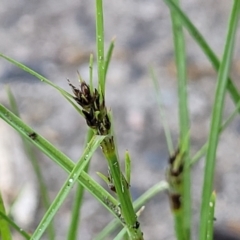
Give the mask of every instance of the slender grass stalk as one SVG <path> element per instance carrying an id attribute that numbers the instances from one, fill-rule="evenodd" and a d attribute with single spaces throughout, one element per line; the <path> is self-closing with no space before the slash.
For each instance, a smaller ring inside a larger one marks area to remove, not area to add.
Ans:
<path id="1" fill-rule="evenodd" d="M 3 200 L 0 192 L 0 214 L 1 212 L 0 219 L 0 239 L 7 240 L 12 240 L 12 237 L 9 225 L 9 223 L 4 216 L 6 216 L 6 214 Z"/>
<path id="2" fill-rule="evenodd" d="M 225 130 L 228 125 L 230 125 L 230 124 L 236 116 L 237 115 L 240 108 L 240 99 L 236 105 L 234 112 L 228 117 L 222 125 L 219 130 L 221 134 L 224 130 Z"/>
<path id="3" fill-rule="evenodd" d="M 175 57 L 177 72 L 178 84 L 179 114 L 180 140 L 180 146 L 182 146 L 184 141 L 186 147 L 183 162 L 184 160 L 183 180 L 182 197 L 183 211 L 179 210 L 181 211 L 176 215 L 175 222 L 178 240 L 184 239 L 187 240 L 191 238 L 191 190 L 190 167 L 189 160 L 190 162 L 189 151 L 190 146 L 189 129 L 190 129 L 188 108 L 187 97 L 187 84 L 186 67 L 185 46 L 185 42 L 181 24 L 180 20 L 177 14 L 173 11 L 171 11 L 172 24 L 173 28 L 173 34 L 175 53 Z M 175 0 L 176 5 L 179 5 L 179 1 Z"/>
<path id="4" fill-rule="evenodd" d="M 186 145 L 183 144 L 175 153 L 175 154 L 170 157 L 169 159 L 169 163 L 168 167 L 166 171 L 166 178 L 169 185 L 169 189 L 168 192 L 171 209 L 174 217 L 175 225 L 175 232 L 177 239 L 185 239 L 184 225 L 183 216 L 183 206 L 182 202 L 183 194 L 184 183 L 183 181 L 184 155 L 186 151 Z"/>
<path id="5" fill-rule="evenodd" d="M 142 195 L 136 200 L 135 200 L 133 204 L 135 212 L 136 211 L 147 202 L 147 201 L 161 192 L 162 192 L 168 189 L 168 183 L 164 181 L 161 181 L 150 188 Z M 108 235 L 118 228 L 121 224 L 119 220 L 118 219 L 114 219 L 93 239 L 96 240 L 105 240 Z"/>
<path id="6" fill-rule="evenodd" d="M 91 104 L 93 114 L 89 114 L 88 117 L 89 117 L 88 122 L 92 123 L 92 127 L 96 128 L 99 134 L 108 135 L 101 144 L 101 147 L 104 155 L 107 160 L 110 173 L 110 179 L 112 179 L 112 184 L 120 203 L 120 218 L 124 219 L 125 224 L 130 239 L 135 240 L 139 240 L 143 239 L 141 230 L 136 215 L 134 211 L 128 184 L 126 180 L 121 171 L 119 163 L 117 147 L 114 139 L 111 135 L 111 123 L 109 119 L 109 115 L 104 103 L 105 95 L 105 82 L 106 72 L 105 67 L 108 67 L 109 62 L 112 54 L 112 50 L 114 45 L 112 41 L 107 56 L 107 61 L 105 61 L 104 56 L 104 32 L 103 15 L 103 11 L 102 0 L 96 0 L 96 32 L 97 54 L 98 76 L 98 89 L 100 97 L 100 106 L 96 101 L 92 106 Z M 95 124 L 95 119 L 102 124 Z M 99 110 L 100 114 L 97 114 Z M 95 109 L 98 108 L 98 111 Z"/>
<path id="7" fill-rule="evenodd" d="M 5 106 L 0 105 L 0 117 L 37 147 L 51 159 L 64 169 L 66 172 L 70 173 L 74 167 L 75 164 L 65 155 L 57 149 L 45 139 L 38 134 L 33 131 L 30 127 L 25 124 L 16 116 L 4 107 Z M 118 201 L 113 197 L 102 187 L 96 182 L 86 173 L 83 171 L 79 177 L 79 182 L 104 206 L 115 216 L 118 218 Z M 123 220 L 119 218 L 121 221 Z"/>
<path id="8" fill-rule="evenodd" d="M 154 88 L 156 93 L 156 96 L 159 108 L 160 116 L 161 121 L 163 125 L 165 136 L 167 143 L 169 154 L 169 155 L 173 155 L 174 154 L 174 150 L 173 143 L 170 131 L 170 128 L 169 128 L 165 113 L 162 103 L 162 97 L 160 91 L 158 80 L 157 81 L 156 75 L 153 68 L 150 68 L 150 73 L 152 80 L 154 84 Z"/>
<path id="9" fill-rule="evenodd" d="M 111 137 L 104 139 L 104 140 L 101 144 L 102 150 L 105 157 L 107 159 L 110 172 L 117 195 L 120 203 L 121 209 L 121 214 L 123 218 L 126 223 L 127 231 L 131 240 L 142 240 L 143 238 L 142 234 L 133 206 L 131 199 L 131 196 L 129 190 L 129 186 L 125 178 L 121 172 L 118 159 L 118 155 L 117 150 L 112 137 Z"/>
<path id="10" fill-rule="evenodd" d="M 96 19 L 96 33 L 97 55 L 98 75 L 98 82 L 99 84 L 98 89 L 100 93 L 102 93 L 103 97 L 105 94 L 105 65 L 104 54 L 105 56 L 104 49 L 104 28 L 103 15 L 103 11 L 102 0 L 95 0 L 96 10 L 96 15 L 95 13 Z"/>
<path id="11" fill-rule="evenodd" d="M 125 239 L 124 236 L 125 238 L 126 231 L 124 227 L 117 235 L 113 240 L 120 240 Z"/>
<path id="12" fill-rule="evenodd" d="M 38 182 L 42 200 L 43 201 L 43 205 L 46 210 L 49 208 L 50 204 L 50 200 L 47 189 L 44 179 L 42 175 L 41 169 L 39 165 L 38 160 L 35 154 L 33 147 L 25 138 L 21 136 L 23 143 L 25 152 L 33 167 L 33 169 L 37 178 L 37 182 Z M 7 87 L 7 92 L 12 112 L 17 116 L 20 117 L 19 111 L 18 108 L 17 103 L 13 94 L 11 91 L 10 87 Z M 55 232 L 53 223 L 52 221 L 49 225 L 48 230 L 49 239 L 53 240 L 54 238 L 55 240 Z"/>
<path id="13" fill-rule="evenodd" d="M 225 92 L 227 85 L 227 81 L 231 64 L 235 37 L 239 15 L 240 5 L 240 0 L 235 0 L 233 4 L 232 12 L 231 13 L 225 47 L 219 71 L 216 89 L 214 103 L 211 120 L 210 132 L 208 140 L 208 149 L 205 162 L 204 181 L 202 193 L 202 202 L 201 209 L 199 239 L 204 240 L 206 239 L 208 218 L 209 208 L 209 201 L 212 191 L 214 174 L 216 158 L 216 152 L 219 139 L 219 132 L 221 121 L 223 108 L 224 104 Z"/>
<path id="14" fill-rule="evenodd" d="M 234 111 L 222 125 L 219 130 L 219 133 L 222 133 L 226 128 L 232 121 L 236 115 L 237 115 L 240 108 L 240 100 L 239 100 Z M 200 158 L 204 156 L 207 151 L 208 145 L 207 141 L 200 149 L 192 158 L 190 163 L 191 165 L 198 161 Z"/>
<path id="15" fill-rule="evenodd" d="M 207 142 L 199 149 L 201 150 L 198 150 L 196 154 L 192 157 L 190 164 L 192 165 L 194 164 L 201 158 L 206 154 L 208 147 L 208 142 Z"/>
<path id="16" fill-rule="evenodd" d="M 53 218 L 59 209 L 70 192 L 75 183 L 78 179 L 79 175 L 84 171 L 84 169 L 88 163 L 93 154 L 100 144 L 101 142 L 105 137 L 103 136 L 93 136 L 93 137 L 85 149 L 81 158 L 74 167 L 58 194 L 54 200 L 46 213 L 43 217 L 41 221 L 31 237 L 31 240 L 36 240 L 40 239 L 46 228 Z"/>
<path id="17" fill-rule="evenodd" d="M 131 184 L 131 160 L 128 150 L 125 154 L 125 172 L 126 180 L 129 185 Z"/>
<path id="18" fill-rule="evenodd" d="M 22 237 L 28 240 L 30 239 L 30 235 L 25 231 L 21 228 L 6 215 L 1 211 L 0 212 L 0 219 L 2 218 L 4 220 L 13 228 L 20 234 L 22 235 Z M 2 226 L 1 224 L 3 223 L 1 223 L 0 226 Z M 6 238 L 1 238 L 4 239 Z"/>
<path id="19" fill-rule="evenodd" d="M 105 64 L 105 68 L 104 77 L 106 83 L 107 70 L 108 71 L 110 61 L 111 61 L 113 51 L 115 42 L 115 38 L 113 38 L 111 42 L 106 56 Z"/>
<path id="20" fill-rule="evenodd" d="M 68 235 L 68 240 L 74 240 L 78 239 L 78 228 L 80 220 L 80 211 L 82 204 L 84 192 L 84 188 L 79 182 L 77 185 L 74 201 L 73 205 L 72 210 L 71 220 Z M 87 137 L 84 147 L 84 149 L 85 149 L 92 138 L 93 136 L 93 132 L 89 127 Z M 86 166 L 85 166 L 84 170 L 87 174 L 88 173 L 90 162 L 90 160 Z"/>
<path id="21" fill-rule="evenodd" d="M 216 194 L 217 193 L 213 192 L 210 199 L 209 204 L 209 212 L 208 223 L 207 232 L 207 236 L 206 240 L 213 240 L 214 224 L 214 219 L 215 219 L 214 215 L 215 211 L 216 198 Z"/>
<path id="22" fill-rule="evenodd" d="M 90 90 L 92 94 L 94 90 L 93 83 L 93 54 L 90 54 L 89 65 L 89 84 L 90 82 L 89 86 L 90 84 Z"/>
<path id="23" fill-rule="evenodd" d="M 182 24 L 193 38 L 200 47 L 207 57 L 211 63 L 214 69 L 217 71 L 219 70 L 220 62 L 216 55 L 210 47 L 202 35 L 193 24 L 190 20 L 180 8 L 171 0 L 163 0 L 168 7 L 177 14 Z M 228 77 L 227 88 L 232 99 L 236 105 L 240 98 L 240 96 L 239 92 L 230 77 Z"/>
<path id="24" fill-rule="evenodd" d="M 96 172 L 99 177 L 109 186 L 112 184 L 109 179 L 110 178 L 105 175 L 99 172 Z"/>

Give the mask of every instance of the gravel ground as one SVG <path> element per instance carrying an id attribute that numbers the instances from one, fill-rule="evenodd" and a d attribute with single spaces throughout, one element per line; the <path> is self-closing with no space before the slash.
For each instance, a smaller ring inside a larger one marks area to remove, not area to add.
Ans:
<path id="1" fill-rule="evenodd" d="M 173 46 L 169 11 L 162 1 L 122 1 L 104 1 L 106 43 L 116 36 L 116 45 L 108 76 L 106 103 L 113 111 L 120 156 L 122 160 L 127 148 L 133 158 L 132 193 L 135 199 L 150 187 L 163 179 L 168 157 L 168 153 L 152 84 L 148 70 L 151 65 L 155 67 L 158 76 L 166 114 L 175 143 L 178 139 L 177 96 Z M 31 1 L 1 0 L 0 19 L 0 51 L 29 66 L 66 90 L 71 91 L 65 78 L 77 85 L 77 69 L 84 79 L 88 80 L 88 64 L 89 54 L 95 51 L 95 38 L 94 1 L 55 1 L 51 0 Z M 8 104 L 4 85 L 9 84 L 18 102 L 22 118 L 32 127 L 74 160 L 81 154 L 86 130 L 85 123 L 68 103 L 54 90 L 1 59 L 0 70 L 0 103 Z M 30 231 L 37 225 L 43 213 L 35 178 L 29 169 L 29 164 L 21 149 L 21 144 L 15 133 L 1 122 L 0 129 L 0 149 L 2 153 L 0 163 L 0 186 L 6 200 L 10 204 L 22 192 L 27 194 L 22 198 L 26 208 L 20 207 L 24 212 L 19 214 L 15 203 L 15 214 L 20 224 Z M 240 119 L 238 115 L 221 137 L 217 155 L 217 163 L 215 187 L 217 194 L 216 219 L 216 228 L 240 236 L 240 211 L 239 205 L 240 189 L 238 185 L 240 167 L 239 163 L 240 155 L 239 150 Z M 216 75 L 207 59 L 186 31 L 189 89 L 189 105 L 191 116 L 191 140 L 193 153 L 201 147 L 207 137 L 216 79 Z M 185 1 L 181 2 L 185 11 L 202 33 L 216 53 L 221 56 L 224 45 L 225 36 L 231 5 L 228 1 L 198 0 Z M 166 194 L 162 193 L 148 202 L 140 219 L 145 238 L 154 240 L 173 239 L 173 222 Z M 91 239 L 111 220 L 111 215 L 86 192 L 82 213 L 79 239 Z M 54 198 L 67 175 L 42 154 L 37 153 L 52 200 Z M 202 158 L 193 168 L 193 196 L 194 225 L 197 224 L 201 192 L 201 185 L 204 163 Z M 68 197 L 54 221 L 58 230 L 56 239 L 62 240 L 66 238 L 71 212 L 72 198 Z M 100 181 L 96 175 L 97 170 L 106 173 L 107 166 L 99 150 L 91 163 L 91 176 Z M 240 66 L 240 36 L 238 32 L 232 74 L 239 88 Z M 228 96 L 224 113 L 225 118 L 235 109 Z M 23 215 L 28 215 L 29 219 L 23 219 Z M 32 206 L 31 213 L 25 213 Z M 26 199 L 32 199 L 31 204 Z M 20 239 L 17 235 L 14 239 Z"/>

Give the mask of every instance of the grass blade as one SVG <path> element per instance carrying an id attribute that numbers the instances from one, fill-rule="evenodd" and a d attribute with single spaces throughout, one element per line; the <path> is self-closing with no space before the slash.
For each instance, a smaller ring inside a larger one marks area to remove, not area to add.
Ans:
<path id="1" fill-rule="evenodd" d="M 21 228 L 6 215 L 2 212 L 0 210 L 0 218 L 4 219 L 7 223 L 8 222 L 9 225 L 22 235 L 22 237 L 23 237 L 28 240 L 30 239 L 30 235 L 25 231 Z M 1 222 L 0 226 L 2 224 Z"/>
<path id="2" fill-rule="evenodd" d="M 207 57 L 211 63 L 214 69 L 217 71 L 219 70 L 220 62 L 216 55 L 212 50 L 204 38 L 201 34 L 192 23 L 190 20 L 178 6 L 171 0 L 163 0 L 167 6 L 179 16 L 179 19 L 184 27 L 186 28 L 189 33 L 200 47 Z M 240 95 L 239 92 L 230 77 L 228 79 L 227 85 L 227 89 L 234 103 L 237 104 L 238 100 L 240 99 Z"/>
<path id="3" fill-rule="evenodd" d="M 208 223 L 207 232 L 207 236 L 206 240 L 213 240 L 214 224 L 214 219 L 215 219 L 214 215 L 215 211 L 216 198 L 216 194 L 217 193 L 213 192 L 210 199 L 209 206 L 209 212 Z"/>
<path id="4" fill-rule="evenodd" d="M 211 120 L 210 132 L 208 140 L 208 149 L 205 164 L 204 181 L 202 193 L 202 200 L 200 221 L 199 238 L 201 240 L 205 240 L 206 238 L 208 217 L 209 207 L 209 201 L 212 191 L 214 174 L 216 157 L 216 152 L 219 139 L 219 131 L 220 127 L 223 108 L 224 104 L 225 92 L 227 84 L 227 80 L 229 73 L 232 57 L 235 37 L 239 15 L 240 5 L 240 0 L 235 0 L 233 4 L 232 13 L 231 13 L 225 47 L 222 60 L 219 71 L 217 83 L 214 103 Z"/>
<path id="5" fill-rule="evenodd" d="M 103 13 L 102 0 L 95 0 L 96 10 L 96 15 L 95 13 L 96 19 L 96 41 L 97 55 L 98 75 L 98 82 L 99 84 L 98 89 L 102 94 L 104 97 L 105 93 L 105 69 L 104 50 L 104 30 Z"/>
<path id="6" fill-rule="evenodd" d="M 189 129 L 190 129 L 189 122 L 188 102 L 187 87 L 186 64 L 185 47 L 185 42 L 181 22 L 175 11 L 171 11 L 171 15 L 173 28 L 173 34 L 175 53 L 175 57 L 177 72 L 178 83 L 179 115 L 180 139 L 180 146 L 186 146 L 185 148 L 184 161 L 182 197 L 183 201 L 183 211 L 178 212 L 176 218 L 176 228 L 179 235 L 179 240 L 183 239 L 187 240 L 191 238 L 191 191 L 190 167 L 189 160 L 190 162 L 189 151 L 190 146 Z M 179 5 L 179 1 L 175 0 L 176 5 Z"/>
<path id="7" fill-rule="evenodd" d="M 125 154 L 125 172 L 126 180 L 129 185 L 131 185 L 131 160 L 128 150 Z"/>
<path id="8" fill-rule="evenodd" d="M 126 224 L 128 234 L 130 239 L 141 240 L 143 239 L 141 229 L 137 220 L 137 217 L 134 210 L 132 202 L 131 195 L 129 190 L 129 186 L 124 176 L 121 171 L 118 156 L 118 151 L 113 138 L 114 137 L 108 136 L 109 137 L 105 138 L 101 144 L 101 147 L 104 155 L 107 160 L 111 176 L 112 182 L 120 203 L 121 207 L 121 214 Z"/>
<path id="9" fill-rule="evenodd" d="M 110 63 L 113 51 L 115 42 L 115 37 L 111 42 L 108 50 L 105 62 L 105 70 L 104 77 L 106 83 L 106 78 L 108 70 L 109 64 Z"/>
<path id="10" fill-rule="evenodd" d="M 40 167 L 38 163 L 38 159 L 36 157 L 33 147 L 25 138 L 21 136 L 23 143 L 25 152 L 33 167 L 33 169 L 37 178 L 37 181 L 39 185 L 41 196 L 43 203 L 44 207 L 47 211 L 50 205 L 50 199 L 48 194 L 46 185 L 44 181 Z M 20 117 L 18 108 L 17 103 L 10 89 L 10 87 L 7 87 L 7 91 L 8 97 L 12 111 L 16 114 L 16 116 Z M 48 229 L 49 239 L 53 240 L 55 237 L 55 232 L 53 223 L 52 221 L 49 225 Z"/>
<path id="11" fill-rule="evenodd" d="M 64 169 L 66 172 L 70 173 L 74 167 L 75 164 L 65 155 L 57 149 L 45 139 L 38 134 L 34 132 L 31 128 L 24 123 L 16 116 L 4 107 L 5 106 L 0 105 L 0 117 L 36 146 L 51 159 Z M 96 182 L 86 173 L 83 171 L 79 177 L 79 182 L 106 208 L 116 217 L 118 218 L 118 212 L 115 210 L 118 209 L 118 201 L 113 197 L 102 187 Z"/>
<path id="12" fill-rule="evenodd" d="M 162 98 L 160 94 L 160 90 L 159 85 L 157 80 L 156 75 L 153 68 L 150 68 L 150 73 L 152 80 L 153 81 L 156 94 L 156 96 L 160 112 L 160 118 L 163 125 L 165 136 L 167 143 L 169 154 L 170 155 L 174 154 L 174 150 L 173 143 L 171 135 L 169 126 L 166 118 L 164 109 L 162 103 Z"/>
<path id="13" fill-rule="evenodd" d="M 11 232 L 9 226 L 8 222 L 6 218 L 7 218 L 5 214 L 6 214 L 3 200 L 0 192 L 0 214 L 1 212 L 0 219 L 0 239 L 7 240 L 12 240 Z"/>
<path id="14" fill-rule="evenodd" d="M 89 65 L 89 80 L 90 92 L 92 93 L 94 92 L 93 79 L 93 54 L 90 54 Z"/>
<path id="15" fill-rule="evenodd" d="M 59 209 L 70 192 L 75 183 L 78 179 L 79 176 L 84 169 L 87 164 L 95 151 L 105 137 L 106 136 L 94 136 L 89 143 L 85 149 L 81 158 L 74 167 L 58 194 L 52 203 L 50 207 L 42 219 L 40 223 L 31 237 L 32 240 L 36 240 L 40 239 L 46 228 L 53 218 Z"/>
<path id="16" fill-rule="evenodd" d="M 78 113 L 82 115 L 82 113 L 78 106 L 73 100 L 72 95 L 67 92 L 63 89 L 59 87 L 46 78 L 39 74 L 33 70 L 29 68 L 25 65 L 5 55 L 1 53 L 0 52 L 0 57 L 1 57 L 18 67 L 23 70 L 34 76 L 40 80 L 41 81 L 48 84 L 49 85 L 59 91 L 64 98 L 77 110 Z"/>
<path id="17" fill-rule="evenodd" d="M 78 183 L 76 191 L 73 205 L 72 210 L 71 220 L 68 235 L 68 240 L 77 240 L 79 221 L 80 223 L 80 211 L 82 204 L 84 192 L 84 187 L 80 184 Z M 84 150 L 90 141 L 93 136 L 93 131 L 90 129 L 88 129 L 87 139 L 86 140 Z M 89 166 L 90 160 L 84 169 L 85 172 L 88 173 Z"/>
<path id="18" fill-rule="evenodd" d="M 117 235 L 113 240 L 119 240 L 126 239 L 124 237 L 126 233 L 126 229 L 124 227 Z"/>

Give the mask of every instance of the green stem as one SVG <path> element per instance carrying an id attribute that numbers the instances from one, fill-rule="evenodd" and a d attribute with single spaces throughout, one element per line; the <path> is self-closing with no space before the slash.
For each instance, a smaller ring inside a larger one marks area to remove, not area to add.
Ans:
<path id="1" fill-rule="evenodd" d="M 102 0 L 95 0 L 96 10 L 96 34 L 97 54 L 97 59 L 98 71 L 98 75 L 99 89 L 102 94 L 102 96 L 104 96 L 105 88 L 105 70 L 104 51 L 104 30 L 103 13 Z"/>
<path id="2" fill-rule="evenodd" d="M 0 218 L 4 219 L 4 220 L 10 224 L 8 225 L 12 225 L 10 226 L 15 229 L 18 233 L 22 235 L 22 237 L 23 237 L 28 240 L 30 239 L 30 235 L 25 231 L 21 228 L 6 215 L 2 212 L 0 210 Z"/>
<path id="3" fill-rule="evenodd" d="M 5 210 L 4 204 L 2 199 L 1 192 L 0 195 L 0 213 L 1 211 L 0 220 L 0 239 L 7 240 L 12 240 L 12 238 L 8 222 L 4 217 L 6 213 Z"/>
<path id="4" fill-rule="evenodd" d="M 207 235 L 207 239 L 205 240 L 213 240 L 214 234 L 213 235 L 214 229 L 214 217 L 215 219 L 214 215 L 215 211 L 216 198 L 216 194 L 217 193 L 213 192 L 210 199 L 209 204 L 209 215 L 208 220 Z"/>
<path id="5" fill-rule="evenodd" d="M 142 240 L 143 238 L 142 233 L 140 229 L 139 224 L 137 221 L 137 217 L 134 210 L 129 191 L 129 186 L 125 178 L 121 172 L 117 155 L 113 138 L 111 137 L 107 137 L 109 138 L 105 138 L 101 145 L 103 153 L 108 162 L 108 164 L 115 189 L 120 202 L 120 206 L 122 217 L 124 218 L 129 236 L 131 240 Z"/>
<path id="6" fill-rule="evenodd" d="M 170 130 L 166 116 L 164 108 L 162 102 L 162 98 L 160 90 L 158 81 L 156 77 L 156 75 L 153 68 L 150 68 L 150 74 L 153 81 L 156 94 L 156 96 L 159 108 L 160 116 L 161 121 L 163 126 L 165 136 L 167 143 L 169 154 L 170 156 L 174 154 L 174 150 L 173 143 Z"/>
<path id="7" fill-rule="evenodd" d="M 216 158 L 216 152 L 219 139 L 219 131 L 222 117 L 222 113 L 224 104 L 225 92 L 227 84 L 227 80 L 231 64 L 235 37 L 239 15 L 240 5 L 240 0 L 235 0 L 233 6 L 229 24 L 225 47 L 221 65 L 220 66 L 217 84 L 215 95 L 214 105 L 212 113 L 210 131 L 208 142 L 209 143 L 206 158 L 204 176 L 204 181 L 202 193 L 202 200 L 200 220 L 199 239 L 204 240 L 206 239 L 208 218 L 209 208 L 209 200 L 212 192 L 214 175 L 215 166 Z"/>
<path id="8" fill-rule="evenodd" d="M 185 50 L 185 42 L 181 22 L 177 14 L 173 11 L 171 11 L 171 15 L 173 28 L 173 35 L 175 51 L 175 57 L 177 70 L 178 84 L 179 113 L 180 140 L 180 146 L 185 145 L 184 160 L 183 184 L 182 193 L 183 212 L 180 211 L 179 215 L 175 216 L 175 220 L 177 226 L 176 227 L 176 231 L 180 231 L 182 233 L 177 233 L 179 240 L 186 240 L 190 239 L 191 230 L 191 185 L 190 167 L 189 160 L 190 162 L 189 151 L 190 146 L 189 129 L 190 129 L 188 108 L 187 89 L 186 63 Z M 177 6 L 179 5 L 179 0 L 174 1 Z"/>

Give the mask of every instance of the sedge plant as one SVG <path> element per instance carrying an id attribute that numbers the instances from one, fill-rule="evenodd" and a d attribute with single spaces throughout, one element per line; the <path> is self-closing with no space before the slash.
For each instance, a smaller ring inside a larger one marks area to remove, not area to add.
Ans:
<path id="1" fill-rule="evenodd" d="M 115 139 L 112 114 L 105 100 L 105 89 L 108 69 L 110 65 L 115 39 L 112 40 L 106 53 L 104 47 L 104 17 L 102 0 L 95 0 L 96 12 L 96 55 L 98 84 L 94 87 L 93 80 L 93 68 L 94 56 L 90 54 L 89 67 L 89 81 L 84 81 L 79 72 L 79 88 L 68 80 L 73 94 L 69 93 L 26 66 L 1 53 L 1 57 L 54 88 L 74 107 L 81 117 L 85 119 L 88 130 L 84 150 L 76 164 L 67 156 L 20 119 L 17 109 L 17 105 L 12 93 L 8 88 L 8 93 L 11 110 L 0 104 L 0 117 L 20 133 L 24 140 L 25 149 L 32 163 L 37 176 L 46 211 L 40 222 L 32 234 L 28 233 L 15 223 L 5 211 L 4 204 L 0 194 L 0 239 L 12 239 L 12 233 L 10 227 L 20 233 L 24 239 L 39 240 L 48 228 L 48 239 L 55 240 L 55 230 L 52 221 L 75 184 L 77 185 L 72 208 L 72 214 L 66 239 L 73 240 L 78 239 L 78 234 L 84 191 L 88 191 L 114 216 L 114 220 L 107 225 L 94 239 L 99 240 L 104 239 L 121 227 L 120 231 L 114 239 L 144 240 L 144 236 L 138 216 L 143 212 L 145 202 L 161 191 L 167 190 L 174 221 L 176 240 L 192 240 L 192 226 L 191 166 L 203 156 L 206 155 L 204 176 L 204 182 L 202 190 L 201 209 L 199 224 L 199 240 L 213 239 L 214 219 L 214 211 L 217 196 L 213 188 L 213 181 L 216 159 L 216 153 L 220 135 L 239 112 L 240 106 L 240 94 L 229 75 L 240 8 L 240 0 L 234 0 L 227 33 L 224 51 L 221 61 L 217 57 L 201 34 L 183 11 L 178 0 L 163 0 L 169 9 L 171 14 L 173 41 L 178 84 L 179 134 L 178 146 L 173 146 L 170 130 L 161 103 L 161 99 L 157 99 L 160 106 L 160 114 L 163 124 L 169 152 L 169 162 L 166 172 L 166 181 L 158 182 L 138 199 L 133 201 L 130 193 L 131 181 L 131 164 L 132 160 L 128 151 L 125 155 L 125 169 L 121 170 L 118 149 Z M 215 99 L 213 106 L 209 136 L 205 144 L 194 156 L 190 155 L 191 145 L 190 138 L 191 134 L 190 127 L 187 87 L 187 69 L 185 43 L 183 28 L 187 30 L 206 55 L 218 74 L 216 85 Z M 36 147 L 67 172 L 68 176 L 54 200 L 50 204 L 44 181 L 30 144 Z M 97 173 L 106 183 L 109 189 L 107 190 L 95 181 L 88 173 L 89 163 L 93 154 L 100 147 L 108 165 L 108 175 Z M 235 110 L 223 124 L 222 113 L 226 91 L 228 91 L 235 105 Z M 158 93 L 157 78 L 152 68 L 151 75 Z"/>

